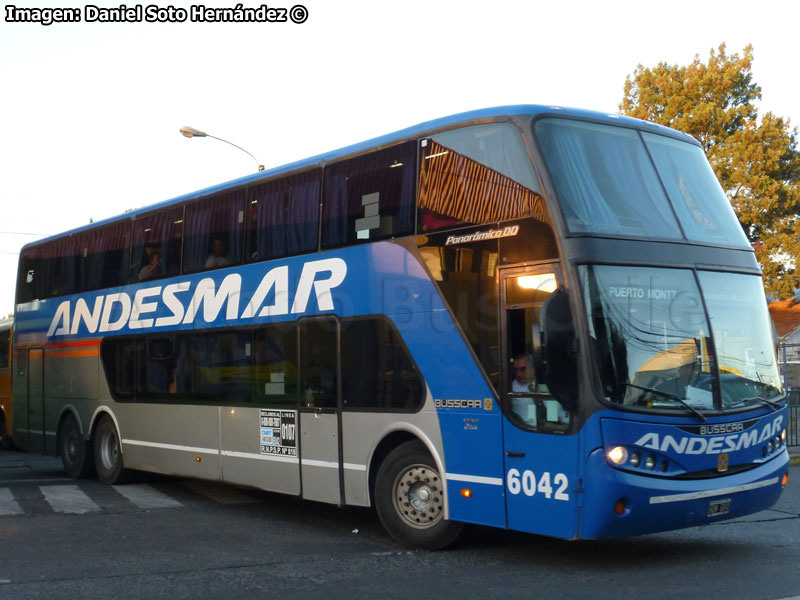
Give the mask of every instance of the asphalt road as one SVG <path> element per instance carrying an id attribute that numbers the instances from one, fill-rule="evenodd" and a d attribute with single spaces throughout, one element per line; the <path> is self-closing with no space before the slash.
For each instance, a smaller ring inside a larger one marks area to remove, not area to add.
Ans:
<path id="1" fill-rule="evenodd" d="M 786 491 L 773 509 L 748 518 L 664 534 L 600 542 L 572 542 L 477 527 L 454 549 L 435 553 L 401 550 L 387 538 L 372 510 L 333 507 L 262 492 L 153 476 L 129 486 L 107 487 L 95 480 L 73 481 L 63 476 L 58 460 L 0 450 L 0 598 L 18 599 L 103 598 L 382 598 L 684 598 L 767 599 L 800 598 L 800 467 L 792 467 Z"/>

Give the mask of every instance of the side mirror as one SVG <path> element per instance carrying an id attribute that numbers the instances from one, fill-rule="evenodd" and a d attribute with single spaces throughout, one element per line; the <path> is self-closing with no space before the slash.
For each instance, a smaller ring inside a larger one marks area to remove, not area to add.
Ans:
<path id="1" fill-rule="evenodd" d="M 534 367 L 538 378 L 544 382 L 552 394 L 568 409 L 574 409 L 577 404 L 578 393 L 577 376 L 577 363 L 575 349 L 575 333 L 569 301 L 569 292 L 564 288 L 558 288 L 543 304 L 541 312 L 541 325 L 534 325 L 533 336 Z"/>

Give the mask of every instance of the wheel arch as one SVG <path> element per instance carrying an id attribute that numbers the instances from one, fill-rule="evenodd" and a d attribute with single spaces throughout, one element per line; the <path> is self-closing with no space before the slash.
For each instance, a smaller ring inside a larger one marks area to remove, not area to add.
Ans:
<path id="1" fill-rule="evenodd" d="M 106 416 L 110 418 L 116 430 L 119 441 L 119 450 L 120 454 L 124 454 L 122 438 L 118 421 L 113 411 L 106 405 L 100 405 L 95 410 L 92 416 L 89 429 L 91 433 L 91 438 L 93 438 L 98 425 L 102 418 Z"/>
<path id="2" fill-rule="evenodd" d="M 71 404 L 68 404 L 63 406 L 58 419 L 58 424 L 56 428 L 56 435 L 55 456 L 61 456 L 61 440 L 63 429 L 63 425 L 67 418 L 73 417 L 77 423 L 80 432 L 85 441 L 88 441 L 86 431 L 83 426 L 83 422 L 80 417 L 80 414 L 75 406 Z"/>
<path id="3" fill-rule="evenodd" d="M 393 450 L 404 443 L 414 441 L 420 443 L 431 456 L 443 481 L 446 481 L 445 470 L 445 465 L 443 457 L 435 445 L 423 431 L 417 427 L 409 424 L 403 424 L 407 426 L 397 428 L 384 433 L 379 437 L 380 441 L 376 445 L 370 456 L 368 470 L 368 485 L 370 505 L 375 506 L 375 486 L 378 472 L 382 464 Z M 445 519 L 449 518 L 449 505 L 446 483 L 444 487 L 445 511 Z"/>

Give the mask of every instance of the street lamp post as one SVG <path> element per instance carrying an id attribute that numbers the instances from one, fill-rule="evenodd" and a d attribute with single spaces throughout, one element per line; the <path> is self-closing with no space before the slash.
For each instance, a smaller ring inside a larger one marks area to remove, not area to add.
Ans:
<path id="1" fill-rule="evenodd" d="M 207 137 L 215 139 L 228 144 L 248 154 L 257 163 L 259 172 L 265 170 L 264 166 L 258 161 L 254 155 L 243 148 L 229 141 L 206 133 L 188 126 L 180 127 L 180 132 L 183 136 L 188 138 L 199 137 Z"/>

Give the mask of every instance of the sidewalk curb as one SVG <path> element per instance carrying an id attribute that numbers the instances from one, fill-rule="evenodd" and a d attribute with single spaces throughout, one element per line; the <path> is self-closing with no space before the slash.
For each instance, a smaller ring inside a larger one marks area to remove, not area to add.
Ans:
<path id="1" fill-rule="evenodd" d="M 791 466 L 795 466 L 800 465 L 800 454 L 790 454 L 790 464 Z"/>

